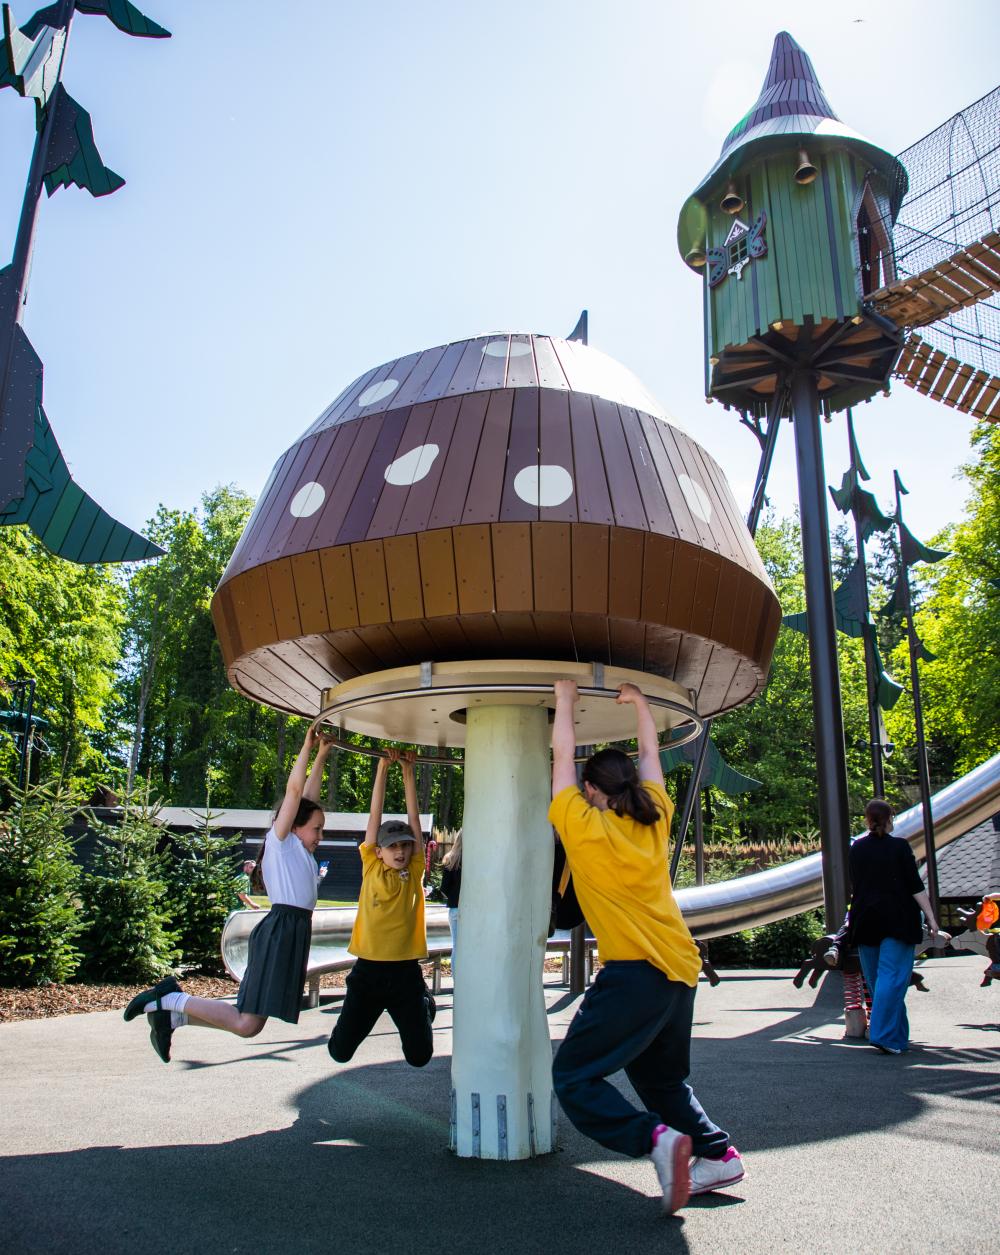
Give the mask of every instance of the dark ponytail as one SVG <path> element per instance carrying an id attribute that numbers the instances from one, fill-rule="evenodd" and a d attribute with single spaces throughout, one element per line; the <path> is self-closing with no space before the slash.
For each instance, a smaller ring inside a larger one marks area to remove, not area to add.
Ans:
<path id="1" fill-rule="evenodd" d="M 263 878 L 263 873 L 262 869 L 264 852 L 266 842 L 266 838 L 261 843 L 259 852 L 250 876 L 251 892 L 261 895 L 266 896 L 266 889 Z"/>
<path id="2" fill-rule="evenodd" d="M 662 813 L 646 790 L 642 787 L 632 760 L 620 750 L 609 748 L 592 755 L 584 765 L 583 780 L 607 795 L 609 808 L 620 817 L 629 817 L 641 825 L 652 826 L 661 818 Z"/>
<path id="3" fill-rule="evenodd" d="M 864 814 L 866 823 L 870 833 L 877 836 L 888 836 L 889 826 L 893 818 L 893 811 L 890 805 L 882 799 L 873 799 L 866 805 Z"/>
<path id="4" fill-rule="evenodd" d="M 263 877 L 263 862 L 266 844 L 266 834 L 264 839 L 261 843 L 259 852 L 251 878 L 251 887 L 254 892 L 262 895 L 266 895 L 266 888 Z M 323 809 L 319 803 L 310 799 L 302 798 L 299 803 L 295 817 L 291 827 L 293 830 L 305 824 L 314 812 Z M 277 808 L 272 814 L 272 825 L 277 815 Z"/>

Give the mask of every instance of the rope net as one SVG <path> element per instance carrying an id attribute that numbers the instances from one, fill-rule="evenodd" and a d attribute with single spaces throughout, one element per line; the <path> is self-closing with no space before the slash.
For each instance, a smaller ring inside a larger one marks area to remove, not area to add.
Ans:
<path id="1" fill-rule="evenodd" d="M 910 181 L 894 228 L 890 227 L 898 278 L 906 279 L 933 267 L 1000 228 L 1000 86 L 954 116 L 898 155 Z M 1000 293 L 955 313 L 919 331 L 921 337 L 943 352 L 1000 377 Z"/>

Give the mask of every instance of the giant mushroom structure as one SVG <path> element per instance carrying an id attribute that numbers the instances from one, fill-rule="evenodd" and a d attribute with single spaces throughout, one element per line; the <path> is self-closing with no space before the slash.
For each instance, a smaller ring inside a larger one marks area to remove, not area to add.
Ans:
<path id="1" fill-rule="evenodd" d="M 659 728 L 678 741 L 696 733 L 704 719 L 748 701 L 763 688 L 780 622 L 780 607 L 723 475 L 715 461 L 673 423 L 628 370 L 592 347 L 544 336 L 504 333 L 446 344 L 384 364 L 355 380 L 279 460 L 214 596 L 213 612 L 230 682 L 256 701 L 377 737 L 465 751 L 465 838 L 462 927 L 455 1002 L 452 1143 L 460 1155 L 517 1159 L 552 1149 L 550 1047 L 540 978 L 550 903 L 552 840 L 546 817 L 548 798 L 548 719 L 554 679 L 571 674 L 582 685 L 576 736 L 580 745 L 630 736 L 631 719 L 613 700 L 617 684 L 633 679 L 650 695 Z"/>

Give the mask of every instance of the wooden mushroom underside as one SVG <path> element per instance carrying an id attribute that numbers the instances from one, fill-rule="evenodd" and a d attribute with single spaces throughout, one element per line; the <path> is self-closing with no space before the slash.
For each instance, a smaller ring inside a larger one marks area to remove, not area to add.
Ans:
<path id="1" fill-rule="evenodd" d="M 780 622 L 780 608 L 726 481 L 715 461 L 678 428 L 620 398 L 655 405 L 624 370 L 592 350 L 545 337 L 510 337 L 502 364 L 488 361 L 496 336 L 426 351 L 362 376 L 279 461 L 212 602 L 214 619 L 231 683 L 249 697 L 288 712 L 316 715 L 324 691 L 351 677 L 425 661 L 506 658 L 598 662 L 655 674 L 695 692 L 700 714 L 715 714 L 749 700 L 763 687 Z M 450 355 L 454 366 L 435 383 L 427 357 Z M 455 382 L 462 362 L 482 363 L 479 375 Z M 542 364 L 552 359 L 567 367 L 543 375 Z M 424 372 L 419 391 L 406 380 Z"/>

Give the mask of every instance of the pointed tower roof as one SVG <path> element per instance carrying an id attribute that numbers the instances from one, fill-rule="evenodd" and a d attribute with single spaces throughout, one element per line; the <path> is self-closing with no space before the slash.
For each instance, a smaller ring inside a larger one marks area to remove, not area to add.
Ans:
<path id="1" fill-rule="evenodd" d="M 901 174 L 905 191 L 905 173 L 896 158 L 844 124 L 833 110 L 819 82 L 810 59 L 789 33 L 782 31 L 776 36 L 766 77 L 757 101 L 726 137 L 719 159 L 701 182 L 694 195 L 699 198 L 719 179 L 731 177 L 748 159 L 804 142 L 822 148 L 847 142 L 862 149 L 865 156 L 892 182 Z"/>

